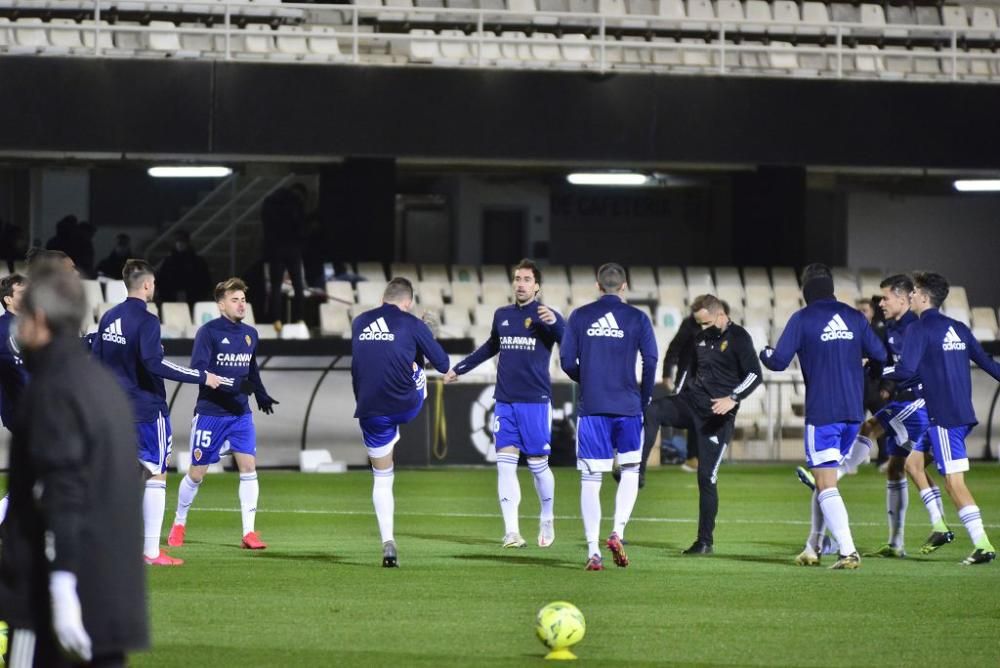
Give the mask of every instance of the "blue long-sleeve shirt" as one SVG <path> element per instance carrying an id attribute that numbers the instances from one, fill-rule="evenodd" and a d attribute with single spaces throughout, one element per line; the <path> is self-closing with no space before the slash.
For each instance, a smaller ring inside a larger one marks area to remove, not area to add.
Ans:
<path id="1" fill-rule="evenodd" d="M 964 324 L 944 315 L 937 309 L 929 309 L 921 314 L 918 321 L 909 329 L 900 358 L 895 364 L 884 369 L 883 376 L 889 379 L 907 379 L 918 374 L 923 382 L 923 394 L 931 422 L 943 428 L 977 424 L 972 401 L 970 359 L 995 379 L 1000 380 L 1000 363 L 989 356 Z"/>
<path id="2" fill-rule="evenodd" d="M 13 338 L 13 328 L 15 317 L 12 312 L 4 311 L 0 318 L 0 422 L 9 429 L 11 426 L 15 407 L 28 381 L 28 374 Z"/>
<path id="3" fill-rule="evenodd" d="M 885 342 L 889 352 L 888 364 L 896 364 L 900 359 L 906 338 L 911 327 L 919 321 L 918 316 L 911 311 L 907 311 L 900 318 L 892 320 L 886 322 Z M 915 398 L 922 397 L 922 383 L 918 373 L 907 379 L 901 379 L 896 382 L 895 393 L 905 392 L 912 393 Z"/>
<path id="4" fill-rule="evenodd" d="M 191 367 L 200 371 L 208 371 L 219 376 L 233 379 L 232 385 L 226 384 L 226 389 L 213 389 L 206 386 L 201 386 L 195 409 L 196 414 L 212 416 L 242 415 L 251 412 L 248 394 L 233 391 L 245 378 L 254 384 L 254 393 L 267 394 L 261 379 L 256 358 L 256 351 L 259 339 L 257 329 L 242 322 L 233 322 L 221 316 L 202 325 L 197 331 L 192 352 Z"/>
<path id="5" fill-rule="evenodd" d="M 426 358 L 441 374 L 449 370 L 449 357 L 424 322 L 393 304 L 384 304 L 356 317 L 352 324 L 352 381 L 356 402 L 355 418 L 395 415 L 407 412 L 418 406 L 423 399 L 426 388 L 422 379 L 422 368 Z"/>
<path id="6" fill-rule="evenodd" d="M 596 301 L 578 308 L 570 315 L 560 347 L 560 360 L 563 370 L 580 385 L 579 415 L 596 414 L 630 416 L 641 415 L 650 400 L 654 384 L 658 352 L 652 325 L 647 314 L 623 302 L 617 295 L 605 295 Z M 635 368 L 637 353 L 642 358 L 642 382 L 637 384 Z"/>
<path id="7" fill-rule="evenodd" d="M 863 357 L 883 363 L 886 359 L 886 349 L 863 315 L 851 306 L 829 298 L 815 301 L 792 315 L 774 349 L 767 348 L 759 354 L 763 365 L 774 371 L 782 371 L 789 365 L 793 357 L 798 354 L 806 386 L 805 414 L 807 423 L 814 425 L 824 425 L 839 422 L 860 422 L 864 419 L 863 396 L 864 377 L 862 363 Z"/>
<path id="8" fill-rule="evenodd" d="M 205 372 L 178 365 L 164 359 L 158 318 L 147 311 L 146 305 L 141 299 L 130 297 L 123 302 L 110 309 L 101 319 L 92 344 L 92 353 L 110 368 L 129 397 L 133 408 L 135 422 L 147 422 L 156 420 L 159 414 L 166 416 L 168 412 L 163 378 L 184 383 L 203 384 L 206 378 Z"/>
<path id="9" fill-rule="evenodd" d="M 470 355 L 454 366 L 454 371 L 461 376 L 488 359 L 499 354 L 495 400 L 508 403 L 548 403 L 551 398 L 551 383 L 549 367 L 553 345 L 561 341 L 566 326 L 562 316 L 553 310 L 557 322 L 550 325 L 543 322 L 537 312 L 540 303 L 533 301 L 522 306 L 515 304 L 502 307 L 495 311 L 489 339 Z"/>

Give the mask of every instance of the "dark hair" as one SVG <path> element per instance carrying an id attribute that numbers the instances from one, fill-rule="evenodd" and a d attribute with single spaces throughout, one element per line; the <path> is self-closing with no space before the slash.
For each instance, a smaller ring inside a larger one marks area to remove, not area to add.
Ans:
<path id="1" fill-rule="evenodd" d="M 811 263 L 804 268 L 801 274 L 800 283 L 803 287 L 807 282 L 816 278 L 828 278 L 832 279 L 833 275 L 831 269 L 826 264 L 820 263 Z"/>
<path id="2" fill-rule="evenodd" d="M 237 277 L 232 277 L 217 284 L 214 290 L 214 297 L 217 302 L 223 300 L 227 292 L 242 291 L 246 295 L 248 288 L 245 282 L 241 279 Z"/>
<path id="3" fill-rule="evenodd" d="M 605 263 L 599 267 L 596 274 L 598 283 L 602 292 L 607 293 L 616 292 L 626 283 L 626 273 L 624 269 L 620 264 L 614 263 Z"/>
<path id="4" fill-rule="evenodd" d="M 721 311 L 728 313 L 724 302 L 713 295 L 709 294 L 704 294 L 696 297 L 691 304 L 691 310 L 692 314 L 703 309 L 707 310 L 711 313 L 717 313 Z"/>
<path id="5" fill-rule="evenodd" d="M 395 277 L 390 280 L 385 289 L 383 295 L 383 301 L 390 303 L 398 303 L 407 300 L 412 300 L 414 293 L 411 281 L 402 277 Z"/>
<path id="6" fill-rule="evenodd" d="M 23 275 L 15 273 L 0 279 L 0 303 L 5 309 L 6 307 L 5 299 L 13 296 L 14 288 L 19 285 L 23 285 L 26 281 L 26 279 Z"/>
<path id="7" fill-rule="evenodd" d="M 525 269 L 531 270 L 533 274 L 536 284 L 541 285 L 542 281 L 541 271 L 537 265 L 532 259 L 524 258 L 514 267 L 514 271 Z"/>
<path id="8" fill-rule="evenodd" d="M 130 245 L 131 239 L 129 235 L 124 233 L 118 233 L 115 238 L 117 244 Z"/>
<path id="9" fill-rule="evenodd" d="M 914 287 L 914 283 L 911 277 L 906 274 L 895 274 L 884 279 L 880 284 L 880 288 L 889 288 L 893 293 L 908 295 L 913 292 Z"/>
<path id="10" fill-rule="evenodd" d="M 936 308 L 940 307 L 946 299 L 950 290 L 948 281 L 942 275 L 931 272 L 914 272 L 913 279 L 915 289 L 925 293 L 930 299 L 932 306 Z"/>
<path id="11" fill-rule="evenodd" d="M 175 241 L 181 240 L 185 242 L 190 243 L 190 234 L 185 230 L 178 230 L 174 235 Z"/>
<path id="12" fill-rule="evenodd" d="M 128 259 L 125 264 L 122 271 L 122 277 L 129 291 L 138 288 L 145 276 L 155 276 L 155 273 L 151 265 L 143 259 Z"/>
<path id="13" fill-rule="evenodd" d="M 40 265 L 32 276 L 24 295 L 23 310 L 27 315 L 43 314 L 48 327 L 54 335 L 78 336 L 87 308 L 86 300 L 81 282 L 76 273 L 67 271 L 54 263 Z"/>
<path id="14" fill-rule="evenodd" d="M 46 264 L 63 264 L 69 257 L 65 252 L 57 250 L 50 250 L 39 247 L 31 247 L 26 253 L 25 259 L 28 266 L 29 278 L 37 268 Z"/>

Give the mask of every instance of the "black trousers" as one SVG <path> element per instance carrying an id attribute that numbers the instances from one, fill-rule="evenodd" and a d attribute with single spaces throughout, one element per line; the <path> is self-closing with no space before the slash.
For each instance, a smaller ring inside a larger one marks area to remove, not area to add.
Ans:
<path id="1" fill-rule="evenodd" d="M 718 507 L 717 479 L 719 467 L 733 434 L 735 417 L 732 413 L 722 416 L 706 415 L 696 408 L 687 393 L 654 399 L 645 412 L 644 433 L 644 453 L 651 449 L 661 427 L 666 425 L 687 429 L 697 437 L 698 449 L 699 522 L 697 539 L 709 545 L 714 543 L 714 531 Z"/>
<path id="2" fill-rule="evenodd" d="M 302 319 L 304 292 L 304 283 L 302 257 L 301 251 L 286 249 L 277 249 L 268 256 L 270 286 L 271 290 L 270 301 L 270 317 L 275 321 L 284 320 L 283 297 L 282 289 L 284 273 L 287 268 L 293 285 L 294 295 L 292 303 L 291 322 L 297 322 Z"/>

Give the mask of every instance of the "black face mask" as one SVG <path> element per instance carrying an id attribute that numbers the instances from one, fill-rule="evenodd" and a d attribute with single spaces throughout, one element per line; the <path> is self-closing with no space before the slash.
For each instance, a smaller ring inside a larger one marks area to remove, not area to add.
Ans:
<path id="1" fill-rule="evenodd" d="M 705 341 L 716 340 L 722 336 L 722 330 L 718 327 L 713 325 L 702 330 L 699 335 L 699 339 Z"/>

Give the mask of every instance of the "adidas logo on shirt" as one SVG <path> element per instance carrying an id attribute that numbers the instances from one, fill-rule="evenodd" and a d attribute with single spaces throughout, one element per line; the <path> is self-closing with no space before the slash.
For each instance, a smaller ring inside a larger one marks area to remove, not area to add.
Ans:
<path id="1" fill-rule="evenodd" d="M 847 340 L 853 340 L 854 336 L 853 332 L 849 330 L 846 324 L 840 315 L 836 314 L 829 322 L 824 329 L 820 339 L 825 342 L 838 339 Z"/>
<path id="2" fill-rule="evenodd" d="M 959 336 L 952 326 L 950 326 L 947 331 L 943 341 L 942 347 L 944 351 L 966 350 L 966 344 Z"/>
<path id="3" fill-rule="evenodd" d="M 586 332 L 587 336 L 592 336 L 618 338 L 624 338 L 624 332 L 619 326 L 612 313 L 608 312 L 605 316 L 601 317 L 597 322 L 592 323 L 591 327 Z"/>
<path id="4" fill-rule="evenodd" d="M 230 344 L 230 342 L 227 337 L 224 337 L 221 342 L 223 344 Z"/>
<path id="5" fill-rule="evenodd" d="M 121 318 L 118 318 L 105 328 L 102 334 L 102 339 L 106 341 L 124 345 L 128 343 L 122 333 Z"/>
<path id="6" fill-rule="evenodd" d="M 359 337 L 359 341 L 393 341 L 395 337 L 390 331 L 383 317 L 380 317 L 365 327 Z"/>

